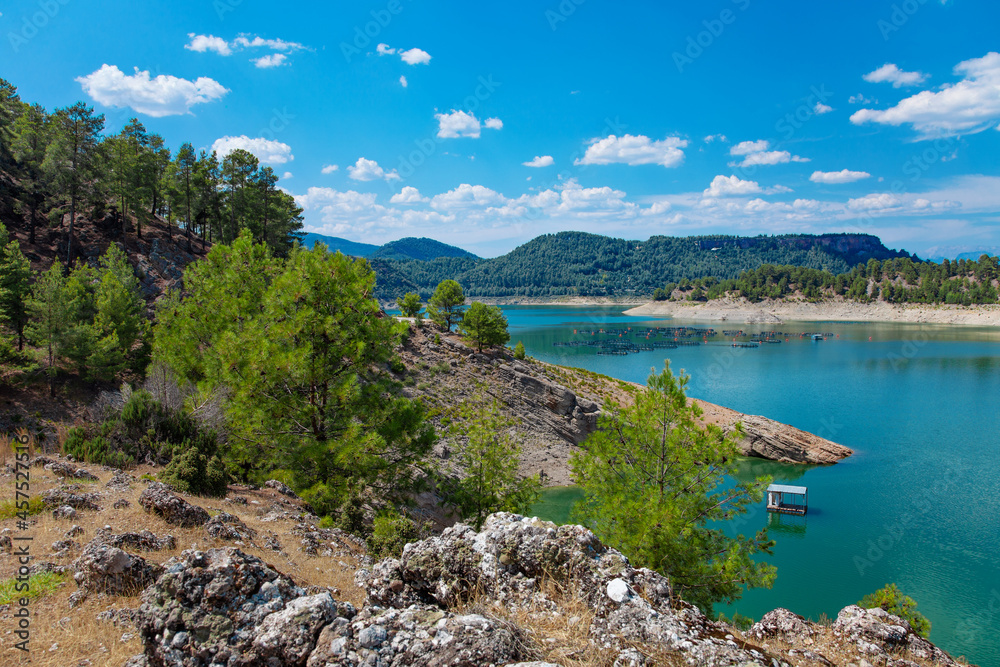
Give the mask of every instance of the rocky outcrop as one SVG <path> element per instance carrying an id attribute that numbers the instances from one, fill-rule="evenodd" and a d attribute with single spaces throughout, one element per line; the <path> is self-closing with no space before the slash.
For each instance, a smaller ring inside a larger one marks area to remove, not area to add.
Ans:
<path id="1" fill-rule="evenodd" d="M 61 479 L 80 479 L 88 481 L 98 481 L 97 476 L 83 468 L 78 468 L 72 465 L 58 461 L 54 461 L 44 465 L 44 469 L 49 471 Z"/>
<path id="2" fill-rule="evenodd" d="M 744 414 L 696 399 L 703 412 L 703 418 L 706 422 L 715 424 L 727 431 L 733 430 L 737 423 L 741 424 L 743 435 L 738 443 L 744 455 L 787 463 L 820 465 L 833 464 L 854 453 L 851 449 L 816 435 L 764 417 Z"/>
<path id="3" fill-rule="evenodd" d="M 171 524 L 183 527 L 192 527 L 204 525 L 209 521 L 210 517 L 207 511 L 200 507 L 193 505 L 171 491 L 170 487 L 160 482 L 153 482 L 141 494 L 139 500 L 140 505 L 148 511 L 158 515 Z"/>
<path id="4" fill-rule="evenodd" d="M 256 532 L 250 528 L 240 519 L 236 516 L 225 512 L 221 512 L 209 520 L 205 525 L 206 531 L 210 536 L 221 540 L 230 541 L 243 541 L 252 542 L 256 536 Z"/>
<path id="5" fill-rule="evenodd" d="M 356 573 L 356 583 L 366 590 L 367 601 L 360 610 L 336 599 L 333 589 L 303 588 L 259 559 L 232 547 L 203 551 L 189 550 L 165 563 L 160 578 L 143 593 L 134 621 L 145 651 L 127 664 L 137 667 L 223 667 L 278 666 L 317 667 L 375 665 L 383 667 L 513 665 L 545 667 L 546 637 L 538 632 L 546 619 L 568 616 L 568 624 L 583 630 L 579 653 L 607 665 L 687 664 L 692 665 L 805 665 L 876 664 L 903 667 L 957 664 L 945 653 L 914 633 L 906 622 L 879 609 L 845 608 L 832 625 L 817 625 L 782 608 L 768 613 L 744 635 L 727 625 L 710 620 L 697 609 L 674 596 L 669 580 L 656 572 L 632 567 L 622 554 L 603 545 L 589 530 L 580 526 L 559 526 L 532 518 L 503 513 L 491 515 L 480 532 L 460 523 L 436 537 L 407 545 L 400 559 L 387 559 Z"/>
<path id="6" fill-rule="evenodd" d="M 172 550 L 176 548 L 176 538 L 172 535 L 158 536 L 147 530 L 136 532 L 113 533 L 108 526 L 97 530 L 97 538 L 109 545 L 115 547 L 132 549 L 138 551 L 151 551 Z"/>
<path id="7" fill-rule="evenodd" d="M 533 373 L 530 367 L 517 361 L 499 366 L 499 379 L 504 385 L 503 400 L 520 419 L 532 419 L 564 440 L 575 445 L 582 443 L 597 427 L 598 418 L 601 412 L 596 402 L 581 398 L 568 388 Z"/>
<path id="8" fill-rule="evenodd" d="M 147 663 L 153 666 L 203 667 L 226 665 L 303 665 L 313 649 L 321 629 L 340 617 L 349 622 L 355 615 L 354 607 L 345 603 L 336 603 L 328 593 L 309 596 L 289 578 L 270 568 L 259 559 L 231 547 L 206 551 L 187 551 L 165 563 L 163 575 L 143 593 L 136 617 L 136 626 L 143 642 Z"/>
<path id="9" fill-rule="evenodd" d="M 107 543 L 99 536 L 86 545 L 81 555 L 73 563 L 74 579 L 83 595 L 98 593 L 118 595 L 134 595 L 153 583 L 163 571 L 159 565 L 148 563 L 145 559 L 122 550 Z"/>
<path id="10" fill-rule="evenodd" d="M 68 488 L 57 488 L 51 489 L 42 494 L 42 501 L 47 507 L 60 508 L 66 506 L 79 510 L 84 509 L 98 511 L 102 509 L 98 502 L 102 496 L 98 493 L 78 493 Z M 71 516 L 68 514 L 63 518 L 72 518 L 75 514 Z"/>

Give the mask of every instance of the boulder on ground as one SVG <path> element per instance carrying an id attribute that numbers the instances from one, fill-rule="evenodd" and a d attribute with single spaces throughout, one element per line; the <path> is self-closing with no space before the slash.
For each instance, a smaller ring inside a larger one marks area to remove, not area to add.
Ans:
<path id="1" fill-rule="evenodd" d="M 351 605 L 334 601 L 328 594 L 305 597 L 306 591 L 259 559 L 230 547 L 205 551 L 188 550 L 166 562 L 164 574 L 144 592 L 136 616 L 136 624 L 150 664 L 184 667 L 207 667 L 211 665 L 304 665 L 322 627 L 337 618 L 352 619 L 356 613 Z M 285 612 L 270 621 L 266 619 L 279 612 Z"/>
<path id="2" fill-rule="evenodd" d="M 85 509 L 97 511 L 101 510 L 101 506 L 98 503 L 101 497 L 99 493 L 77 493 L 65 488 L 51 489 L 42 494 L 42 500 L 45 506 L 56 508 L 64 506 L 69 506 L 76 509 Z"/>
<path id="3" fill-rule="evenodd" d="M 84 547 L 82 554 L 73 562 L 74 578 L 81 592 L 85 595 L 91 594 L 134 595 L 153 583 L 163 570 L 159 565 L 149 563 L 142 558 L 107 544 L 101 537 L 97 537 Z"/>
<path id="4" fill-rule="evenodd" d="M 208 512 L 202 508 L 194 505 L 173 493 L 168 485 L 159 482 L 153 482 L 141 494 L 139 500 L 140 505 L 148 511 L 160 516 L 169 523 L 183 527 L 194 527 L 206 524 L 210 518 Z"/>
<path id="5" fill-rule="evenodd" d="M 236 541 L 246 541 L 250 542 L 254 540 L 256 536 L 256 531 L 249 527 L 240 519 L 236 516 L 225 512 L 222 512 L 211 518 L 205 525 L 206 531 L 210 536 L 221 540 Z"/>

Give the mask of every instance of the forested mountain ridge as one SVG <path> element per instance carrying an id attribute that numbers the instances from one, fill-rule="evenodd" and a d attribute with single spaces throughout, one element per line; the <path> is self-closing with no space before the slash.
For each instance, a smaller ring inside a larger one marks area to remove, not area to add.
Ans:
<path id="1" fill-rule="evenodd" d="M 877 237 L 865 234 L 794 235 L 743 237 L 722 235 L 689 237 L 654 236 L 646 241 L 627 240 L 580 232 L 562 232 L 540 236 L 500 257 L 480 260 L 458 257 L 440 258 L 429 261 L 386 259 L 386 263 L 416 286 L 421 296 L 429 296 L 440 281 L 451 278 L 460 282 L 470 296 L 502 297 L 509 296 L 543 297 L 550 296 L 648 296 L 667 283 L 710 276 L 722 279 L 738 277 L 741 272 L 769 264 L 795 265 L 839 274 L 871 259 L 883 260 L 911 256 L 904 251 L 896 251 L 885 247 Z M 399 295 L 380 284 L 380 298 L 394 298 Z"/>
<path id="2" fill-rule="evenodd" d="M 318 242 L 322 242 L 331 250 L 358 257 L 377 259 L 430 261 L 439 258 L 464 257 L 462 258 L 478 259 L 475 255 L 461 248 L 449 245 L 436 240 L 424 237 L 408 237 L 387 243 L 382 246 L 351 241 L 343 238 L 327 236 L 315 233 L 308 233 L 303 236 L 302 243 L 310 249 Z"/>

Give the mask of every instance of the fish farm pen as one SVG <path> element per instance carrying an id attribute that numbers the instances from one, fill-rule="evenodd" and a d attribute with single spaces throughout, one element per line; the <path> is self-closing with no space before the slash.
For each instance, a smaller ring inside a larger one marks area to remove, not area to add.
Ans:
<path id="1" fill-rule="evenodd" d="M 750 332 L 741 330 L 721 330 L 685 326 L 675 327 L 657 327 L 574 329 L 573 334 L 582 337 L 578 340 L 553 342 L 553 347 L 574 347 L 594 349 L 598 356 L 625 356 L 640 352 L 701 346 L 724 346 L 745 349 L 756 349 L 765 344 L 774 345 L 788 342 L 793 338 L 809 340 L 827 340 L 836 336 L 832 333 L 768 331 Z"/>

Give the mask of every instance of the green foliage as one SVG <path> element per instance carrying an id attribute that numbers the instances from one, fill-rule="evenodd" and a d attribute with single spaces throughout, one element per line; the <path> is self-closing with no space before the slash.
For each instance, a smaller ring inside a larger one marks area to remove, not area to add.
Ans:
<path id="1" fill-rule="evenodd" d="M 207 496 L 222 497 L 226 495 L 229 476 L 221 459 L 215 452 L 215 442 L 204 438 L 199 438 L 193 442 L 187 441 L 175 447 L 173 457 L 160 476 L 160 480 L 181 492 Z"/>
<path id="2" fill-rule="evenodd" d="M 793 265 L 841 273 L 872 256 L 883 260 L 907 255 L 887 249 L 876 237 L 862 234 L 793 235 L 748 237 L 708 236 L 682 238 L 654 236 L 642 242 L 579 232 L 563 232 L 539 236 L 505 255 L 490 259 L 447 257 L 424 261 L 385 259 L 377 269 L 381 285 L 383 270 L 392 271 L 394 290 L 381 291 L 380 298 L 393 298 L 414 290 L 427 297 L 440 281 L 449 278 L 459 281 L 469 294 L 477 296 L 526 296 L 543 297 L 557 295 L 604 296 L 613 295 L 652 295 L 654 290 L 682 280 L 713 276 L 723 279 L 736 279 L 741 272 L 767 264 Z"/>
<path id="3" fill-rule="evenodd" d="M 757 553 L 769 553 L 773 544 L 762 529 L 755 537 L 729 537 L 722 529 L 708 526 L 743 514 L 749 504 L 759 502 L 769 481 L 765 477 L 749 483 L 724 484 L 725 477 L 734 473 L 739 450 L 735 434 L 727 436 L 717 426 L 700 423 L 701 409 L 684 395 L 688 376 L 674 377 L 667 365 L 661 374 L 650 374 L 646 390 L 636 394 L 634 404 L 602 419 L 599 430 L 589 437 L 582 450 L 570 459 L 571 470 L 585 494 L 573 513 L 607 544 L 621 550 L 635 566 L 652 568 L 669 577 L 676 593 L 710 615 L 714 602 L 739 600 L 743 587 L 771 587 L 776 568 L 753 558 Z"/>
<path id="4" fill-rule="evenodd" d="M 514 349 L 514 358 L 520 360 L 524 360 L 526 357 L 526 353 L 525 348 L 522 342 L 519 340 Z"/>
<path id="5" fill-rule="evenodd" d="M 484 347 L 492 347 L 506 344 L 510 339 L 507 320 L 498 306 L 489 306 L 477 301 L 472 303 L 463 316 L 459 326 L 460 331 L 470 340 L 476 344 L 480 353 Z"/>
<path id="6" fill-rule="evenodd" d="M 523 478 L 518 473 L 521 455 L 521 445 L 511 432 L 515 422 L 503 416 L 501 403 L 489 399 L 480 391 L 472 400 L 465 403 L 460 412 L 462 422 L 453 429 L 455 435 L 468 438 L 458 447 L 458 460 L 460 478 L 443 484 L 445 501 L 455 507 L 463 518 L 469 520 L 478 530 L 491 513 L 502 511 L 521 513 L 528 511 L 538 498 L 541 484 L 537 477 Z"/>
<path id="7" fill-rule="evenodd" d="M 0 327 L 7 327 L 17 338 L 18 350 L 23 350 L 24 331 L 28 318 L 27 301 L 30 294 L 29 280 L 31 276 L 30 263 L 22 253 L 17 240 L 8 240 L 8 234 L 2 223 L 0 223 Z"/>
<path id="8" fill-rule="evenodd" d="M 387 243 L 381 247 L 377 247 L 369 256 L 374 259 L 410 260 L 427 261 L 444 257 L 477 258 L 473 254 L 460 248 L 442 243 L 433 239 L 408 237 Z"/>
<path id="9" fill-rule="evenodd" d="M 406 544 L 419 539 L 419 530 L 415 522 L 408 517 L 394 510 L 389 510 L 378 515 L 374 520 L 371 534 L 366 540 L 368 555 L 377 560 L 388 558 L 397 558 L 402 555 L 403 549 Z"/>
<path id="10" fill-rule="evenodd" d="M 413 292 L 409 292 L 402 297 L 397 298 L 396 302 L 403 316 L 408 317 L 415 317 L 420 313 L 422 306 L 419 294 Z"/>
<path id="11" fill-rule="evenodd" d="M 0 605 L 9 605 L 22 598 L 26 598 L 30 600 L 42 598 L 54 592 L 68 580 L 68 574 L 43 571 L 30 575 L 27 579 L 27 589 L 18 590 L 17 584 L 26 582 L 15 578 L 0 580 Z"/>
<path id="12" fill-rule="evenodd" d="M 429 315 L 433 321 L 446 330 L 450 331 L 452 326 L 462 320 L 463 314 L 465 297 L 461 286 L 455 280 L 447 279 L 439 283 L 433 295 L 428 302 L 427 309 Z"/>
<path id="13" fill-rule="evenodd" d="M 866 595 L 857 604 L 864 609 L 880 608 L 907 621 L 918 635 L 928 638 L 931 628 L 931 623 L 924 615 L 917 611 L 917 604 L 913 599 L 905 595 L 895 584 L 891 583 L 871 594 Z"/>
<path id="14" fill-rule="evenodd" d="M 23 513 L 25 513 L 29 516 L 38 514 L 45 511 L 46 507 L 40 496 L 30 496 L 27 501 L 27 508 L 18 504 L 25 502 L 11 499 L 0 501 L 0 521 L 14 518 Z"/>
<path id="15" fill-rule="evenodd" d="M 754 619 L 751 617 L 743 615 L 738 612 L 734 612 L 732 619 L 728 618 L 723 614 L 719 614 L 719 621 L 730 625 L 744 632 L 750 629 L 754 623 Z"/>
<path id="16" fill-rule="evenodd" d="M 403 361 L 398 357 L 394 357 L 389 360 L 389 364 L 388 364 L 390 371 L 398 375 L 403 373 L 406 371 L 406 367 Z"/>
<path id="17" fill-rule="evenodd" d="M 322 515 L 336 511 L 356 488 L 369 488 L 388 501 L 405 496 L 416 484 L 415 466 L 423 460 L 433 443 L 433 430 L 423 422 L 423 406 L 395 394 L 398 385 L 379 368 L 392 358 L 400 333 L 392 319 L 382 317 L 378 303 L 373 299 L 374 277 L 366 262 L 330 253 L 319 243 L 311 251 L 295 246 L 286 260 L 278 259 L 244 232 L 232 246 L 215 245 L 206 260 L 190 267 L 185 276 L 186 297 L 174 297 L 159 311 L 154 350 L 154 358 L 172 368 L 182 382 L 193 383 L 203 396 L 224 391 L 228 397 L 225 408 L 229 437 L 224 454 L 231 471 L 246 480 L 277 469 L 287 471 L 289 483 Z"/>

